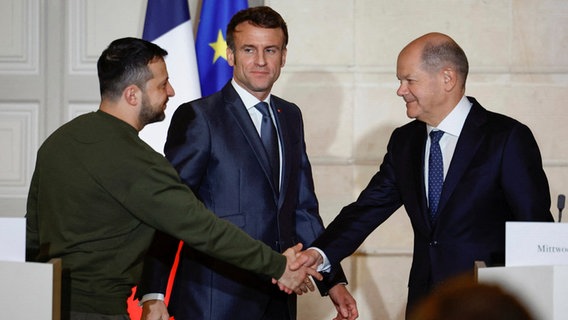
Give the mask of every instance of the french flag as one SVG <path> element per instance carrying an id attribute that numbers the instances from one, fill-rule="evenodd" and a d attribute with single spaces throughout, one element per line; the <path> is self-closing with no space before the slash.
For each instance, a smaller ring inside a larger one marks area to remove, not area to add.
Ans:
<path id="1" fill-rule="evenodd" d="M 148 125 L 139 133 L 142 139 L 158 152 L 163 154 L 163 150 L 167 135 L 167 131 L 174 111 L 181 104 L 201 97 L 195 49 L 193 30 L 190 18 L 189 6 L 187 0 L 148 0 L 143 35 L 143 39 L 153 42 L 169 52 L 165 59 L 168 71 L 169 80 L 175 91 L 175 96 L 170 99 L 166 111 L 166 117 L 164 121 Z M 128 300 L 128 311 L 131 319 L 140 319 L 141 309 L 138 305 L 138 301 L 131 296 Z M 172 283 L 173 273 L 168 285 L 167 300 Z M 172 272 L 176 269 L 178 259 L 173 267 Z"/>
<path id="2" fill-rule="evenodd" d="M 163 154 L 163 150 L 167 135 L 167 131 L 174 111 L 181 104 L 201 97 L 201 95 L 195 50 L 194 34 L 190 17 L 189 6 L 187 0 L 148 0 L 143 35 L 143 39 L 153 42 L 169 52 L 165 59 L 170 81 L 175 91 L 175 96 L 170 99 L 165 112 L 166 116 L 164 121 L 147 125 L 140 133 L 140 137 L 158 152 Z"/>

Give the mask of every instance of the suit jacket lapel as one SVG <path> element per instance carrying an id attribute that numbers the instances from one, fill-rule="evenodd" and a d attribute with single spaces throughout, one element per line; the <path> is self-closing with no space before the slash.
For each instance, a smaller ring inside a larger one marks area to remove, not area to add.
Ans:
<path id="1" fill-rule="evenodd" d="M 422 122 L 416 121 L 417 124 L 411 138 L 412 144 L 409 148 L 410 152 L 413 152 L 409 159 L 413 159 L 412 168 L 413 172 L 410 173 L 409 177 L 414 180 L 411 182 L 415 185 L 416 195 L 416 199 L 415 203 L 417 203 L 419 207 L 420 216 L 416 218 L 422 220 L 420 226 L 426 228 L 423 232 L 427 234 L 431 227 L 427 203 L 424 180 L 424 156 L 427 137 L 426 130 L 426 125 Z"/>
<path id="2" fill-rule="evenodd" d="M 443 210 L 460 180 L 466 171 L 472 159 L 476 153 L 483 138 L 484 132 L 478 128 L 485 123 L 486 119 L 485 109 L 474 99 L 467 97 L 473 104 L 464 124 L 457 143 L 447 175 L 445 179 L 439 205 L 439 211 L 440 215 L 444 214 Z"/>
<path id="3" fill-rule="evenodd" d="M 289 173 L 286 164 L 291 162 L 290 161 L 292 147 L 290 145 L 290 132 L 288 123 L 286 115 L 285 116 L 286 109 L 278 105 L 276 99 L 272 99 L 270 104 L 273 113 L 275 117 L 275 121 L 277 125 L 277 129 L 281 147 L 281 172 L 280 195 L 278 205 L 281 206 L 289 181 Z M 288 149 L 291 152 L 287 152 Z"/>
<path id="4" fill-rule="evenodd" d="M 225 101 L 225 105 L 227 109 L 227 114 L 232 116 L 235 120 L 240 130 L 245 137 L 254 153 L 259 161 L 260 166 L 266 177 L 269 180 L 274 192 L 276 189 L 272 184 L 271 171 L 268 158 L 259 135 L 254 125 L 246 108 L 237 93 L 229 82 L 222 90 L 223 96 Z"/>

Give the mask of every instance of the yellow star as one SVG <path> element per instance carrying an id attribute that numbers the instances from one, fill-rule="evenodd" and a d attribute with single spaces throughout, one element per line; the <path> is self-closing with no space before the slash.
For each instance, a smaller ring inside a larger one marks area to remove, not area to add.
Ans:
<path id="1" fill-rule="evenodd" d="M 213 48 L 214 52 L 213 62 L 214 64 L 217 60 L 217 59 L 221 57 L 227 60 L 226 52 L 227 46 L 226 42 L 224 38 L 221 30 L 219 30 L 218 35 L 216 42 L 209 43 L 209 46 Z"/>

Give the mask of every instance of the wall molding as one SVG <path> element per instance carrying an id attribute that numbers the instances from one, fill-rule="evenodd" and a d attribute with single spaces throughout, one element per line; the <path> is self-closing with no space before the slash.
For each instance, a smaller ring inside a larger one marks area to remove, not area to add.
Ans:
<path id="1" fill-rule="evenodd" d="M 0 103 L 0 150 L 4 150 L 0 156 L 0 197 L 7 196 L 13 196 L 15 197 L 27 195 L 33 171 L 38 145 L 38 125 L 39 103 L 29 102 Z"/>
<path id="2" fill-rule="evenodd" d="M 88 54 L 87 45 L 89 38 L 87 34 L 87 0 L 74 0 L 68 2 L 68 32 L 69 44 L 68 48 L 69 64 L 69 75 L 91 75 L 96 74 L 96 68 L 97 56 Z"/>
<path id="3" fill-rule="evenodd" d="M 0 74 L 39 74 L 39 53 L 40 45 L 39 41 L 40 11 L 40 7 L 39 0 L 3 0 L 0 6 L 0 19 L 4 20 L 10 28 L 4 28 L 0 29 L 0 37 L 2 40 L 2 46 L 0 46 Z"/>

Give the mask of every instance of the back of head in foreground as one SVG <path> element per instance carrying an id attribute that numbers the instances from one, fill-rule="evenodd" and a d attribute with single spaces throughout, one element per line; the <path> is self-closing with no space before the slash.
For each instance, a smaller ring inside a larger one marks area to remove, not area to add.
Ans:
<path id="1" fill-rule="evenodd" d="M 478 283 L 471 277 L 467 277 L 458 277 L 447 282 L 434 291 L 427 297 L 418 304 L 408 318 L 410 320 L 524 320 L 534 320 L 528 311 L 516 297 L 507 292 L 497 285 Z"/>

